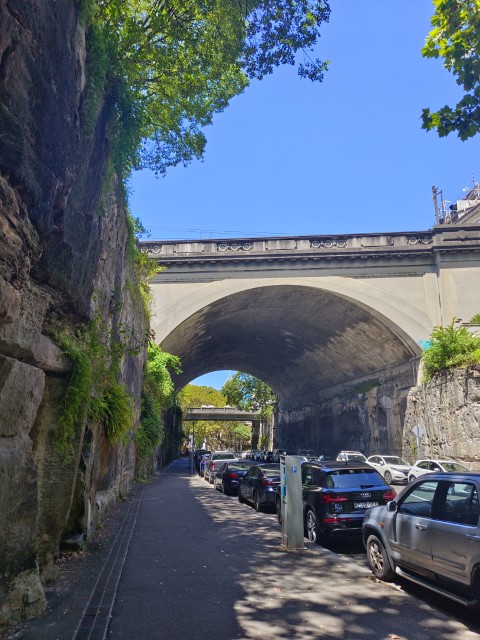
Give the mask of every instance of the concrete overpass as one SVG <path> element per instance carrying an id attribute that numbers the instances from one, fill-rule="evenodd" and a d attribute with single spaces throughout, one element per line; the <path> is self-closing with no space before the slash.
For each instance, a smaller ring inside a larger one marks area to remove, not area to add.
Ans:
<path id="1" fill-rule="evenodd" d="M 241 370 L 259 376 L 279 394 L 281 446 L 288 446 L 284 436 L 293 424 L 303 436 L 291 446 L 322 446 L 321 433 L 343 445 L 345 432 L 350 429 L 349 444 L 361 446 L 364 430 L 359 421 L 369 425 L 370 440 L 381 442 L 383 429 L 399 431 L 406 391 L 417 382 L 419 357 L 434 325 L 448 324 L 454 317 L 466 322 L 480 310 L 480 226 L 476 224 L 442 225 L 424 231 L 326 236 L 216 239 L 188 241 L 142 241 L 142 249 L 167 269 L 152 280 L 154 299 L 152 327 L 164 349 L 181 357 L 184 371 L 174 380 L 179 389 L 197 376 L 219 369 Z M 364 394 L 364 409 L 348 408 L 348 397 Z M 376 393 L 377 399 L 369 407 L 367 399 Z M 390 442 L 390 451 L 399 448 Z"/>
<path id="2" fill-rule="evenodd" d="M 221 408 L 215 407 L 203 407 L 188 408 L 183 417 L 183 421 L 198 421 L 202 420 L 211 421 L 223 421 L 250 422 L 259 421 L 261 417 L 260 412 L 243 411 L 235 407 L 225 407 Z"/>

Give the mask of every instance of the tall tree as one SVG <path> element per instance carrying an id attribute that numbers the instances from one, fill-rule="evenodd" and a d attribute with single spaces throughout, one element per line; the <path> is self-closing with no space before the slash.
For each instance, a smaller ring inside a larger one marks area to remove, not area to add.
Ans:
<path id="1" fill-rule="evenodd" d="M 298 64 L 298 75 L 320 82 L 327 63 L 308 57 L 320 35 L 320 25 L 329 19 L 329 4 L 324 0 L 76 0 L 91 8 L 87 17 L 92 95 L 103 94 L 111 109 L 111 127 L 113 154 L 117 159 L 117 169 L 127 176 L 132 168 L 150 168 L 161 175 L 170 166 L 202 157 L 206 141 L 202 128 L 211 123 L 213 115 L 224 110 L 232 97 L 242 92 L 252 78 L 261 79 L 279 65 L 296 63 L 296 52 L 303 51 L 303 61 Z"/>
<path id="2" fill-rule="evenodd" d="M 222 388 L 222 393 L 227 398 L 228 403 L 236 406 L 241 409 L 248 410 L 252 410 L 259 409 L 263 412 L 269 413 L 269 410 L 277 400 L 274 392 L 268 385 L 258 378 L 250 374 L 242 372 L 235 372 L 225 383 Z"/>
<path id="3" fill-rule="evenodd" d="M 427 108 L 422 111 L 422 128 L 429 130 L 435 129 L 441 137 L 455 131 L 463 141 L 480 132 L 480 0 L 433 0 L 435 12 L 431 20 L 432 27 L 422 51 L 423 56 L 429 58 L 443 58 L 445 68 L 455 76 L 457 84 L 463 88 L 464 95 L 455 107 L 445 106 L 434 112 Z"/>

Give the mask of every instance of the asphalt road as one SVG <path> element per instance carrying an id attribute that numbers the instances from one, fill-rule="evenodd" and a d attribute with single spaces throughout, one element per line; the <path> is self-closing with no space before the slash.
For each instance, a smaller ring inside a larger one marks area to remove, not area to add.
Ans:
<path id="1" fill-rule="evenodd" d="M 460 608 L 399 584 L 391 586 L 375 580 L 367 567 L 363 548 L 353 541 L 328 549 L 306 542 L 306 550 L 290 552 L 281 547 L 280 528 L 274 514 L 262 514 L 233 498 L 225 496 L 197 476 L 191 476 L 187 459 L 180 459 L 119 507 L 113 518 L 118 534 L 106 538 L 108 544 L 99 550 L 93 548 L 74 567 L 68 590 L 49 597 L 49 614 L 42 619 L 26 623 L 12 638 L 26 640 L 105 640 L 236 640 L 305 640 L 342 638 L 353 640 L 479 640 L 478 619 Z M 108 578 L 95 580 L 92 571 L 103 563 L 109 566 Z M 121 542 L 128 539 L 128 550 L 115 555 L 118 560 L 107 562 L 112 550 L 122 549 Z M 99 622 L 92 632 L 86 630 L 92 619 Z M 89 583 L 91 595 L 87 598 L 86 587 Z"/>
<path id="2" fill-rule="evenodd" d="M 364 563 L 339 555 L 317 545 L 308 545 L 305 551 L 287 552 L 281 547 L 280 529 L 273 514 L 258 514 L 252 508 L 222 494 L 197 476 L 189 476 L 188 460 L 179 460 L 150 486 L 146 487 L 136 526 L 114 604 L 108 637 L 114 640 L 139 638 L 189 640 L 210 638 L 235 639 L 316 639 L 347 638 L 351 640 L 381 640 L 398 637 L 402 640 L 465 640 L 478 637 L 477 631 L 467 624 L 431 607 L 401 590 L 375 581 Z"/>

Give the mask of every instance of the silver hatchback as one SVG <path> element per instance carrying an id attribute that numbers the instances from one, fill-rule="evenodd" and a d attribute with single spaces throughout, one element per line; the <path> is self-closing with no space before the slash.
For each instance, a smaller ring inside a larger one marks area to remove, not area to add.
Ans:
<path id="1" fill-rule="evenodd" d="M 480 534 L 479 517 L 480 473 L 451 473 L 434 473 L 419 478 L 403 490 L 397 498 L 386 505 L 373 508 L 366 512 L 363 524 L 362 533 L 370 567 L 377 578 L 390 581 L 396 574 L 467 606 L 480 606 Z"/>

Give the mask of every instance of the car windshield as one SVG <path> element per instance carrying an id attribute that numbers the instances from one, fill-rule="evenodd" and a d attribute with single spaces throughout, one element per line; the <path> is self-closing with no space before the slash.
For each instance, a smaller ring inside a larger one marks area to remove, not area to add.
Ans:
<path id="1" fill-rule="evenodd" d="M 390 456 L 384 456 L 383 458 L 386 464 L 391 464 L 409 466 L 407 462 L 401 458 L 400 457 Z"/>
<path id="2" fill-rule="evenodd" d="M 362 488 L 381 485 L 382 487 L 386 484 L 382 477 L 377 472 L 372 469 L 342 469 L 329 472 L 326 479 L 326 485 L 328 488 L 341 489 Z"/>
<path id="3" fill-rule="evenodd" d="M 366 461 L 366 457 L 362 454 L 347 454 L 348 459 L 349 461 L 364 462 Z"/>
<path id="4" fill-rule="evenodd" d="M 447 471 L 455 471 L 464 472 L 469 471 L 466 467 L 461 464 L 453 462 L 441 462 L 442 465 L 446 472 Z"/>

